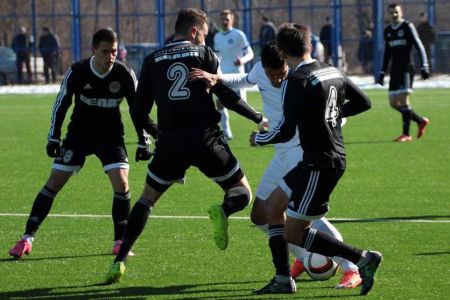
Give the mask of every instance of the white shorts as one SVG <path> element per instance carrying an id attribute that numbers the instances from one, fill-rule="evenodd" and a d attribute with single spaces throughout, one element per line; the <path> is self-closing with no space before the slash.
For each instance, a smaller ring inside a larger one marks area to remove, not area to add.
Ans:
<path id="1" fill-rule="evenodd" d="M 302 160 L 303 154 L 303 149 L 299 146 L 295 146 L 282 148 L 284 147 L 277 148 L 273 157 L 265 171 L 261 179 L 256 193 L 256 197 L 262 200 L 266 200 L 273 191 L 279 184 L 282 178 L 293 168 Z"/>

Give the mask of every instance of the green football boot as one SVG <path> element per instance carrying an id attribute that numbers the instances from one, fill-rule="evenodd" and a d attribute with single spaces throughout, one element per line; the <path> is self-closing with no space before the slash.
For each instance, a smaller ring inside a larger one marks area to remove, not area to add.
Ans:
<path id="1" fill-rule="evenodd" d="M 124 262 L 118 261 L 119 262 L 115 262 L 111 267 L 106 276 L 106 281 L 104 281 L 108 284 L 116 283 L 120 282 L 121 278 L 124 276 L 126 268 Z"/>
<path id="2" fill-rule="evenodd" d="M 208 210 L 209 218 L 212 220 L 214 228 L 214 240 L 217 247 L 222 250 L 226 250 L 228 243 L 228 220 L 223 211 L 221 205 L 211 205 Z"/>

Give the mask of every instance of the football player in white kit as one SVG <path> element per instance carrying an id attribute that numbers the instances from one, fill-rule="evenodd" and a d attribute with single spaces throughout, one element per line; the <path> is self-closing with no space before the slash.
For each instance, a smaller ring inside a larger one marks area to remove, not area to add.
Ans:
<path id="1" fill-rule="evenodd" d="M 220 13 L 220 18 L 222 27 L 222 31 L 215 34 L 214 39 L 214 50 L 220 61 L 221 72 L 225 74 L 232 73 L 238 73 L 245 74 L 244 65 L 253 59 L 254 54 L 245 34 L 245 33 L 238 29 L 233 28 L 234 22 L 234 13 L 230 10 L 225 10 Z M 217 102 L 217 106 L 221 114 L 221 121 L 220 123 L 226 139 L 232 139 L 233 137 L 229 122 L 229 117 L 227 109 Z M 244 88 L 235 88 L 234 90 L 242 99 L 246 101 L 246 93 Z"/>
<path id="2" fill-rule="evenodd" d="M 284 59 L 277 49 L 275 42 L 271 42 L 262 49 L 261 56 L 261 62 L 256 63 L 248 74 L 237 73 L 233 74 L 210 74 L 195 68 L 190 75 L 190 80 L 199 79 L 206 81 L 209 86 L 217 83 L 221 83 L 233 88 L 250 87 L 257 84 L 263 101 L 263 111 L 269 122 L 269 127 L 272 128 L 278 124 L 283 115 L 282 90 L 281 85 L 283 80 L 287 78 L 289 69 Z M 268 233 L 268 227 L 264 210 L 264 202 L 278 185 L 283 176 L 302 160 L 303 152 L 299 146 L 300 142 L 297 133 L 290 141 L 275 145 L 275 153 L 260 181 L 251 213 L 251 221 L 264 232 Z M 361 279 L 356 265 L 349 261 L 340 257 L 333 257 L 343 270 L 344 274 L 336 288 L 355 288 L 361 284 Z M 296 278 L 305 271 L 303 262 L 308 252 L 304 249 L 289 243 L 289 250 L 296 258 L 291 268 L 292 277 Z M 338 230 L 324 217 L 312 222 L 311 227 L 317 230 L 329 234 L 342 241 L 342 237 Z"/>

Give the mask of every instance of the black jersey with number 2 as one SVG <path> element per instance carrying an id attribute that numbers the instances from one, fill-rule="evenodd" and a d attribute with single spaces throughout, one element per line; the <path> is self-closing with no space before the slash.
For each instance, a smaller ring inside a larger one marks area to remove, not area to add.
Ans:
<path id="1" fill-rule="evenodd" d="M 337 69 L 326 64 L 313 60 L 309 60 L 300 64 L 288 78 L 283 87 L 283 117 L 278 125 L 269 132 L 265 133 L 258 133 L 256 137 L 256 143 L 260 145 L 271 144 L 288 141 L 295 133 L 296 128 L 298 128 L 299 136 L 304 153 L 303 162 L 311 167 L 322 168 L 337 168 L 344 169 L 346 165 L 345 151 L 341 129 L 341 118 L 357 114 L 370 108 L 370 101 L 351 80 Z"/>
<path id="2" fill-rule="evenodd" d="M 179 40 L 169 44 L 165 47 L 147 56 L 142 67 L 137 92 L 136 101 L 133 111 L 137 120 L 143 120 L 150 112 L 155 103 L 157 107 L 158 128 L 162 134 L 165 130 L 171 130 L 181 127 L 197 126 L 206 127 L 216 125 L 220 120 L 220 113 L 216 110 L 212 95 L 207 91 L 203 82 L 199 81 L 188 81 L 187 77 L 192 68 L 198 68 L 211 73 L 217 73 L 219 63 L 217 57 L 209 47 L 193 44 L 185 40 Z M 240 98 L 228 88 L 222 85 L 217 85 L 212 88 L 212 92 L 216 93 L 220 90 L 219 98 L 227 101 L 236 102 Z"/>

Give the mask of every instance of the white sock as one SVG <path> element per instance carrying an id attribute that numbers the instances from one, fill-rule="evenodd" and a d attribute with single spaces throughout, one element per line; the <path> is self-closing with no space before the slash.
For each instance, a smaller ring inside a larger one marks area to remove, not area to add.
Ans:
<path id="1" fill-rule="evenodd" d="M 340 257 L 333 257 L 333 260 L 337 263 L 338 263 L 341 268 L 342 268 L 343 272 L 350 271 L 348 270 L 354 271 L 358 271 L 358 267 L 355 264 L 348 260 L 344 259 Z M 338 259 L 342 260 L 341 261 L 339 264 Z"/>
<path id="2" fill-rule="evenodd" d="M 22 236 L 22 239 L 27 241 L 28 243 L 32 243 L 34 239 L 35 238 L 29 235 L 26 234 Z"/>
<path id="3" fill-rule="evenodd" d="M 293 244 L 288 244 L 288 248 L 290 253 L 294 255 L 296 258 L 302 262 L 304 262 L 304 260 L 306 256 L 308 253 L 308 251 L 307 251 L 303 248 Z"/>

